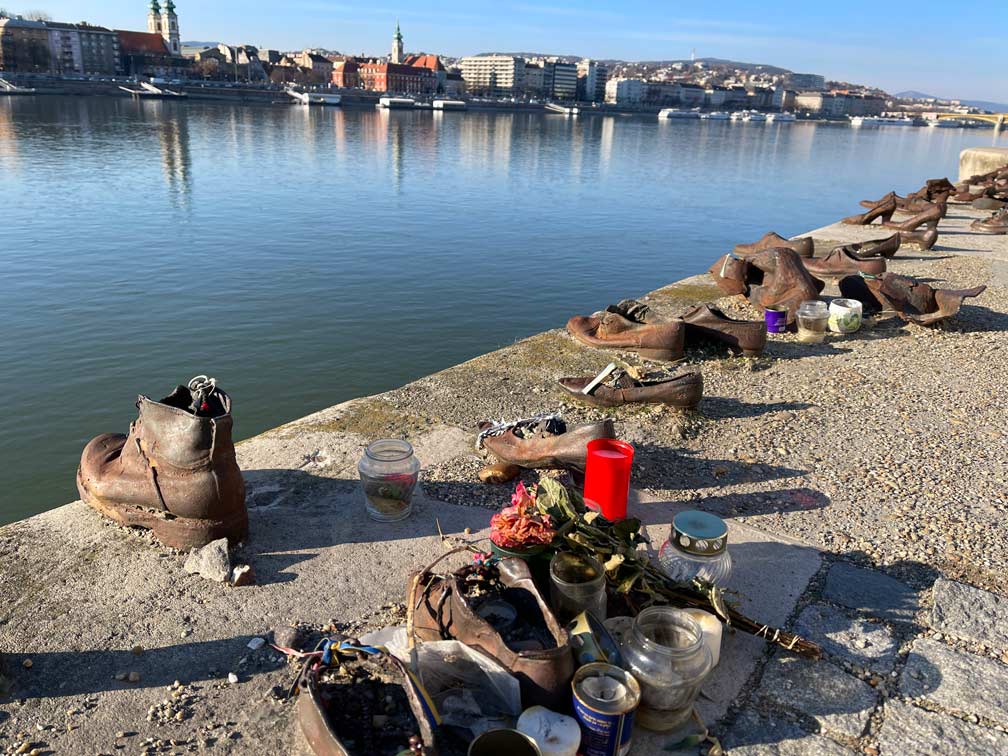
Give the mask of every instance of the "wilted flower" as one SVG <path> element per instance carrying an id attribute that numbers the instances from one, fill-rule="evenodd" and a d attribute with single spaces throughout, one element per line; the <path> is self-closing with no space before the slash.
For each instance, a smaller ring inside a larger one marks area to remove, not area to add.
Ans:
<path id="1" fill-rule="evenodd" d="M 548 515 L 538 513 L 536 509 L 536 489 L 529 493 L 523 482 L 519 482 L 512 497 L 512 506 L 507 507 L 491 518 L 491 532 L 490 537 L 493 543 L 503 548 L 518 549 L 551 543 L 555 535 Z"/>

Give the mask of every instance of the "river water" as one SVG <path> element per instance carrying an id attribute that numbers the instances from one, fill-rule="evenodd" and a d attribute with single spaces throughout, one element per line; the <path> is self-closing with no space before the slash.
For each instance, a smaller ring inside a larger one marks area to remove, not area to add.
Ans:
<path id="1" fill-rule="evenodd" d="M 956 176 L 959 150 L 992 143 L 992 132 L 898 127 L 861 131 L 835 125 L 657 121 L 654 117 L 578 117 L 517 113 L 443 113 L 163 102 L 94 97 L 0 97 L 0 378 L 0 524 L 76 499 L 73 476 L 82 446 L 98 432 L 126 432 L 138 392 L 159 398 L 196 373 L 210 373 L 233 395 L 236 435 L 243 438 L 348 398 L 386 390 L 583 314 L 698 272 L 737 242 L 754 240 L 768 230 L 793 235 L 858 211 L 857 200 L 916 188 L 927 176 Z"/>

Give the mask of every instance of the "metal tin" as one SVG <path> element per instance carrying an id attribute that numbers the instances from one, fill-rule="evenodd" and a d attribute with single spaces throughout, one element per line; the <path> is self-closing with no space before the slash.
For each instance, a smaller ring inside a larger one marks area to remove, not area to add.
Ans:
<path id="1" fill-rule="evenodd" d="M 541 751 L 533 739 L 517 730 L 509 729 L 497 729 L 485 732 L 472 741 L 468 750 L 468 756 L 541 756 Z"/>
<path id="2" fill-rule="evenodd" d="M 634 714 L 640 702 L 641 694 L 639 685 L 633 676 L 621 668 L 605 663 L 593 663 L 580 667 L 572 679 L 574 713 L 583 733 L 580 754 L 584 756 L 624 756 L 630 751 Z M 592 695 L 592 679 L 609 678 L 619 684 L 619 695 L 613 699 L 600 698 Z"/>

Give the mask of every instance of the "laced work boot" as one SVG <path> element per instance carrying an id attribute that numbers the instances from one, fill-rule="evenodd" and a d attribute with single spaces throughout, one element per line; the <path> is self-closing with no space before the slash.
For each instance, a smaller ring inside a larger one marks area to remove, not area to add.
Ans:
<path id="1" fill-rule="evenodd" d="M 107 517 L 123 525 L 150 529 L 164 544 L 179 549 L 189 549 L 226 536 L 233 545 L 246 539 L 248 528 L 244 482 L 236 460 L 232 439 L 231 397 L 216 387 L 215 379 L 199 376 L 158 402 L 142 395 L 137 399 L 138 417 L 130 426 L 129 434 L 104 434 L 92 440 L 83 451 L 77 475 L 77 487 L 83 501 Z"/>

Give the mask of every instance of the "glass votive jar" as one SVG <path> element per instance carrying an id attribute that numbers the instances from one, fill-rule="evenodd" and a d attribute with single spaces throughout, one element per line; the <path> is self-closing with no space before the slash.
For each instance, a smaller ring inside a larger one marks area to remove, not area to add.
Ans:
<path id="1" fill-rule="evenodd" d="M 699 624 L 683 611 L 669 607 L 659 606 L 645 609 L 636 617 L 632 630 L 622 651 L 626 668 L 637 680 L 641 689 L 641 703 L 635 720 L 642 726 L 653 731 L 664 731 L 676 729 L 689 719 L 701 686 L 713 668 L 713 661 Z"/>
<path id="2" fill-rule="evenodd" d="M 853 333 L 860 329 L 862 321 L 862 303 L 858 300 L 842 298 L 838 298 L 831 301 L 829 305 L 829 315 L 828 322 L 829 330 L 836 333 Z"/>
<path id="3" fill-rule="evenodd" d="M 605 571 L 603 565 L 594 558 L 566 552 L 555 554 L 550 563 L 550 591 L 552 608 L 556 617 L 562 623 L 566 623 L 586 610 L 600 620 L 606 619 L 606 602 Z"/>
<path id="4" fill-rule="evenodd" d="M 731 573 L 732 563 L 727 547 L 727 527 L 722 519 L 712 514 L 696 510 L 689 510 L 677 514 L 673 520 L 670 537 L 659 550 L 659 564 L 667 576 L 675 582 L 687 584 L 696 579 L 722 586 Z"/>
<path id="5" fill-rule="evenodd" d="M 796 313 L 798 328 L 798 341 L 805 343 L 823 343 L 828 326 L 829 314 L 827 303 L 817 300 L 809 300 L 801 303 Z"/>
<path id="6" fill-rule="evenodd" d="M 365 497 L 367 514 L 376 521 L 389 522 L 405 519 L 412 512 L 412 496 L 419 477 L 420 464 L 411 445 L 404 440 L 392 439 L 382 439 L 369 445 L 359 463 L 358 468 Z"/>

